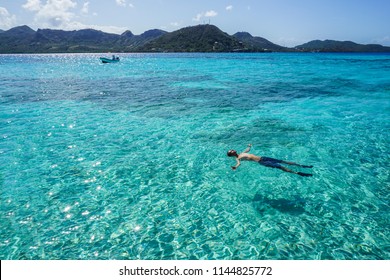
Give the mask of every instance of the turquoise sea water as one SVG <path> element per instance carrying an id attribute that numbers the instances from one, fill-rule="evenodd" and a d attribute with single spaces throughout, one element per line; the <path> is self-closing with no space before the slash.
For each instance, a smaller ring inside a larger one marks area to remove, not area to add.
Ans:
<path id="1" fill-rule="evenodd" d="M 390 177 L 390 55 L 342 54 L 134 54 L 122 55 L 120 64 L 101 65 L 95 54 L 58 55 L 0 55 L 0 259 L 9 259 L 335 259 L 390 259 Z M 307 178 L 265 167 L 253 162 L 245 162 L 234 172 L 230 167 L 236 162 L 225 155 L 229 149 L 244 150 L 249 142 L 254 154 L 313 165 L 313 177 Z"/>

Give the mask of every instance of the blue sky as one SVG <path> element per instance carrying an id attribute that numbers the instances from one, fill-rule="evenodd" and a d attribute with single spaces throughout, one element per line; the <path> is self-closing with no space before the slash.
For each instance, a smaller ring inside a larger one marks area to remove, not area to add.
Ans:
<path id="1" fill-rule="evenodd" d="M 168 31 L 173 31 L 183 27 L 206 23 L 214 24 L 229 34 L 233 34 L 239 31 L 246 31 L 255 36 L 261 36 L 275 43 L 286 46 L 293 46 L 316 39 L 352 40 L 358 43 L 377 43 L 390 46 L 390 0 L 196 0 L 192 1 L 186 0 L 0 0 L 0 29 L 7 30 L 15 26 L 27 25 L 34 29 L 47 28 L 71 30 L 87 28 L 93 28 L 114 33 L 121 33 L 126 30 L 130 30 L 135 34 L 140 34 L 147 30 L 156 28 Z"/>

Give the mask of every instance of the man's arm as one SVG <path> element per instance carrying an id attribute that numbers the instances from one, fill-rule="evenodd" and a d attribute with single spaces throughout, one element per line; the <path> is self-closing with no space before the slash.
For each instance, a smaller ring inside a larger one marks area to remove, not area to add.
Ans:
<path id="1" fill-rule="evenodd" d="M 237 157 L 236 160 L 237 164 L 234 166 L 232 166 L 233 171 L 234 170 L 237 169 L 240 165 L 241 164 L 239 159 Z"/>
<path id="2" fill-rule="evenodd" d="M 252 144 L 248 144 L 248 145 L 247 149 L 242 153 L 248 153 L 250 150 L 252 146 Z"/>

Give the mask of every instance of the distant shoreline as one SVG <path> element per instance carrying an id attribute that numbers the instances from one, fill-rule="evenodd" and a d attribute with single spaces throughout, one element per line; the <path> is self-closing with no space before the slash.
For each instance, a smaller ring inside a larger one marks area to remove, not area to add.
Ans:
<path id="1" fill-rule="evenodd" d="M 157 29 L 147 31 L 140 35 L 135 35 L 129 30 L 120 35 L 108 33 L 92 29 L 86 29 L 74 31 L 70 31 L 47 29 L 39 29 L 35 31 L 27 26 L 14 27 L 6 31 L 0 31 L 0 54 L 78 53 L 274 53 L 390 53 L 390 47 L 374 44 L 360 44 L 350 41 L 316 40 L 290 48 L 275 44 L 262 37 L 257 37 L 245 32 L 238 32 L 233 35 L 229 35 L 213 25 L 201 25 L 186 27 L 173 32 L 168 32 Z"/>

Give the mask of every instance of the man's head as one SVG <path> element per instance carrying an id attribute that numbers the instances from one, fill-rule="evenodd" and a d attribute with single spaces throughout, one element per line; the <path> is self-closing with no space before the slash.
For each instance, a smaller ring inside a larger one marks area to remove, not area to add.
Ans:
<path id="1" fill-rule="evenodd" d="M 238 155 L 236 151 L 234 150 L 230 150 L 227 152 L 227 156 L 231 157 L 235 156 L 233 157 L 238 157 Z"/>

